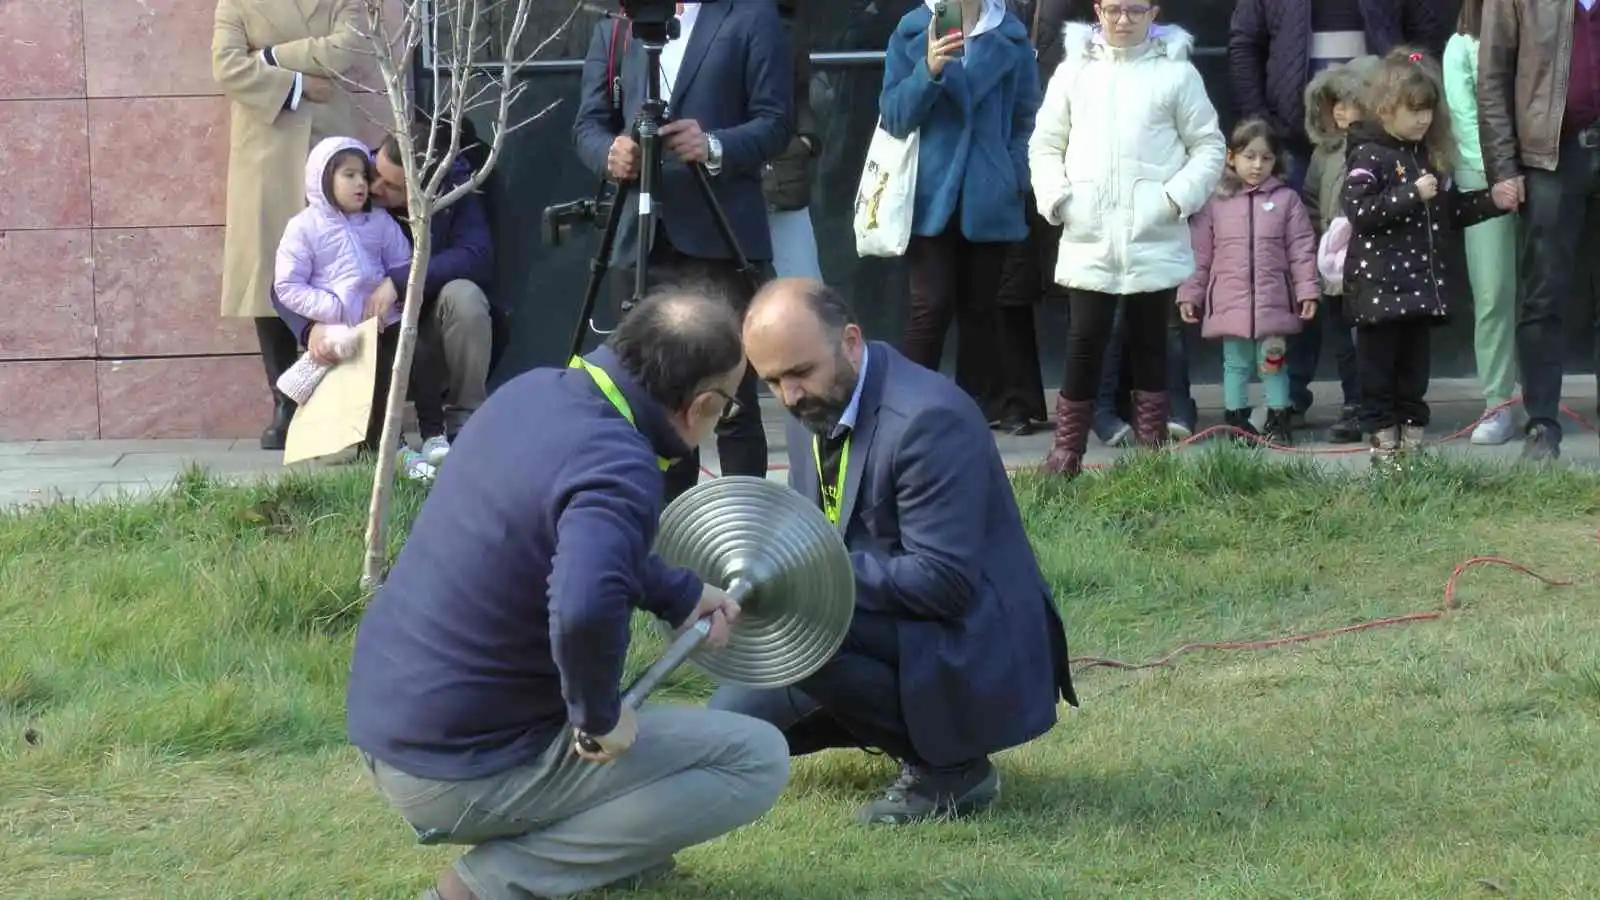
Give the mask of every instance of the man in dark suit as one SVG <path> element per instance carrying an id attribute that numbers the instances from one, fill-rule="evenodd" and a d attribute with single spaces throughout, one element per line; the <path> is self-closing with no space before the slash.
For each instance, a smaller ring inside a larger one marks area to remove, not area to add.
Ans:
<path id="1" fill-rule="evenodd" d="M 661 53 L 661 90 L 669 121 L 661 129 L 663 160 L 653 199 L 659 217 L 655 235 L 637 234 L 638 193 L 630 194 L 613 253 L 617 289 L 631 295 L 638 240 L 648 241 L 647 281 L 652 285 L 694 281 L 721 293 L 741 312 L 754 292 L 716 228 L 714 214 L 699 192 L 687 164 L 703 163 L 711 177 L 712 191 L 746 257 L 766 265 L 773 257 L 761 179 L 764 163 L 785 149 L 791 129 L 792 55 L 773 0 L 743 0 L 739 2 L 678 3 L 679 33 Z M 638 178 L 642 152 L 630 129 L 646 97 L 647 52 L 626 22 L 608 19 L 597 24 L 585 62 L 580 102 L 574 125 L 574 142 L 581 161 L 597 174 L 624 183 Z M 725 474 L 765 475 L 768 455 L 753 372 L 738 390 L 739 412 L 718 427 L 718 454 Z M 670 500 L 699 480 L 698 452 L 667 472 L 667 496 Z"/>
<path id="2" fill-rule="evenodd" d="M 820 282 L 787 278 L 764 286 L 747 313 L 743 336 L 749 361 L 793 416 L 788 432 L 790 487 L 817 502 L 840 529 L 855 565 L 857 606 L 849 634 L 837 655 L 814 674 L 791 688 L 764 690 L 725 686 L 712 697 L 711 706 L 764 719 L 783 729 L 795 756 L 833 747 L 874 747 L 902 761 L 901 775 L 860 816 L 866 823 L 899 824 L 968 814 L 985 808 L 998 794 L 999 777 L 988 755 L 1031 740 L 1054 726 L 1058 696 L 1075 705 L 1062 623 L 1036 561 L 994 440 L 975 401 L 949 379 L 911 362 L 883 342 L 866 342 L 845 300 Z"/>

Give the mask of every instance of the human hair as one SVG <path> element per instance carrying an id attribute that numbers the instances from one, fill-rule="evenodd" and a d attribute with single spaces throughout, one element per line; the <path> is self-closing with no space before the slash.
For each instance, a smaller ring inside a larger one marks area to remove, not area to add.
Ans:
<path id="1" fill-rule="evenodd" d="M 379 152 L 389 163 L 399 166 L 403 166 L 404 162 L 401 152 L 398 138 L 392 133 L 387 133 L 379 145 Z"/>
<path id="2" fill-rule="evenodd" d="M 838 338 L 846 327 L 859 322 L 850 303 L 837 291 L 820 280 L 815 280 L 808 284 L 802 294 L 807 307 L 816 317 L 830 338 Z"/>
<path id="3" fill-rule="evenodd" d="M 683 410 L 716 379 L 726 376 L 743 358 L 739 317 L 724 297 L 700 284 L 685 284 L 658 289 L 646 297 L 626 315 L 606 342 L 624 368 L 652 398 L 671 411 Z"/>
<path id="4" fill-rule="evenodd" d="M 1232 165 L 1234 155 L 1242 152 L 1258 139 L 1265 141 L 1274 157 L 1271 174 L 1280 177 L 1286 172 L 1286 157 L 1282 142 L 1273 129 L 1263 118 L 1253 117 L 1240 121 L 1231 132 L 1227 143 L 1228 161 L 1223 174 L 1224 193 L 1231 193 L 1239 187 L 1240 180 Z"/>
<path id="5" fill-rule="evenodd" d="M 325 198 L 330 205 L 338 206 L 334 194 L 334 174 L 344 162 L 354 160 L 359 161 L 365 178 L 369 185 L 375 178 L 370 158 L 362 151 L 355 148 L 346 148 L 335 153 L 327 162 L 322 173 L 321 186 Z M 370 191 L 361 211 L 370 212 L 372 201 Z"/>
<path id="6" fill-rule="evenodd" d="M 1481 32 L 1483 0 L 1462 0 L 1455 27 L 1456 34 L 1478 38 Z"/>
<path id="7" fill-rule="evenodd" d="M 1429 128 L 1423 139 L 1432 166 L 1441 173 L 1447 174 L 1453 171 L 1456 160 L 1456 151 L 1446 102 L 1441 69 L 1437 61 L 1421 50 L 1413 47 L 1396 46 L 1381 58 L 1370 81 L 1367 101 L 1363 105 L 1366 110 L 1381 119 L 1403 108 L 1414 111 L 1431 110 L 1434 114 Z"/>

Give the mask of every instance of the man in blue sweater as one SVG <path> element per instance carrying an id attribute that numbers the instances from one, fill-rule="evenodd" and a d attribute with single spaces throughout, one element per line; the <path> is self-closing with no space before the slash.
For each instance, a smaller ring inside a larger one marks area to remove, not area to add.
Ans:
<path id="1" fill-rule="evenodd" d="M 651 876 L 671 867 L 674 852 L 753 821 L 771 807 L 788 779 L 786 740 L 772 725 L 737 714 L 697 708 L 649 707 L 635 714 L 619 700 L 632 612 L 641 608 L 678 627 L 711 615 L 713 645 L 720 645 L 739 610 L 722 591 L 649 552 L 663 504 L 663 469 L 708 437 L 717 422 L 734 412 L 732 398 L 746 370 L 737 316 L 726 303 L 682 291 L 649 297 L 621 324 L 606 346 L 562 369 L 536 369 L 507 382 L 471 419 L 436 482 L 384 587 L 370 605 L 356 637 L 347 699 L 349 732 L 381 793 L 415 830 L 447 842 L 472 846 L 426 895 L 437 900 L 555 897 Z M 597 736 L 599 755 L 578 748 L 575 731 Z"/>

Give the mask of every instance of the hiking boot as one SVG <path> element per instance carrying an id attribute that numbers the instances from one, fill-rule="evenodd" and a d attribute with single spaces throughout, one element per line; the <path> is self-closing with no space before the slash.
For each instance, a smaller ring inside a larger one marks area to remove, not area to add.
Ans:
<path id="1" fill-rule="evenodd" d="M 1293 438 L 1292 411 L 1288 409 L 1269 409 L 1264 424 L 1263 438 L 1270 444 L 1282 447 L 1292 447 L 1294 443 Z"/>
<path id="2" fill-rule="evenodd" d="M 1074 401 L 1058 395 L 1053 443 L 1042 469 L 1048 473 L 1065 475 L 1069 478 L 1076 477 L 1082 471 L 1082 460 L 1094 411 L 1094 401 Z"/>
<path id="3" fill-rule="evenodd" d="M 1259 437 L 1260 433 L 1251 422 L 1252 408 L 1247 408 L 1233 410 L 1225 410 L 1224 417 L 1224 424 L 1235 431 L 1229 433 L 1227 437 L 1236 443 L 1247 446 L 1254 446 L 1256 442 L 1252 438 Z"/>
<path id="4" fill-rule="evenodd" d="M 988 759 L 950 772 L 933 772 L 904 763 L 899 775 L 886 789 L 884 795 L 860 810 L 859 819 L 864 824 L 904 825 L 933 820 L 946 820 L 970 816 L 988 807 L 997 797 L 1000 785 L 998 771 Z"/>
<path id="5" fill-rule="evenodd" d="M 1339 444 L 1347 444 L 1360 443 L 1363 439 L 1363 434 L 1359 419 L 1359 411 L 1357 406 L 1353 404 L 1342 405 L 1338 418 L 1327 431 L 1327 439 L 1330 443 Z"/>
<path id="6" fill-rule="evenodd" d="M 1521 459 L 1528 462 L 1538 462 L 1553 461 L 1560 458 L 1561 433 L 1557 427 L 1543 421 L 1531 422 L 1526 431 Z"/>
<path id="7" fill-rule="evenodd" d="M 1139 445 L 1149 448 L 1158 448 L 1163 446 L 1169 441 L 1170 411 L 1169 396 L 1166 391 L 1151 392 L 1132 391 L 1133 415 L 1133 427 L 1135 438 Z"/>

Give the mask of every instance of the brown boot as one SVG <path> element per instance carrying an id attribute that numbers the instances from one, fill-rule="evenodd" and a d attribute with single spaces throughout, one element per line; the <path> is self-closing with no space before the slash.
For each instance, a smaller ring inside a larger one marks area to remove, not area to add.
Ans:
<path id="1" fill-rule="evenodd" d="M 1094 411 L 1094 400 L 1074 401 L 1058 394 L 1053 443 L 1042 469 L 1047 473 L 1065 475 L 1070 478 L 1081 473 L 1083 459 Z"/>
<path id="2" fill-rule="evenodd" d="M 1151 448 L 1164 446 L 1168 441 L 1169 395 L 1166 391 L 1155 392 L 1133 391 L 1132 396 L 1134 434 L 1139 445 Z"/>

